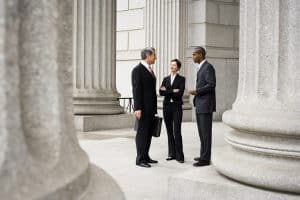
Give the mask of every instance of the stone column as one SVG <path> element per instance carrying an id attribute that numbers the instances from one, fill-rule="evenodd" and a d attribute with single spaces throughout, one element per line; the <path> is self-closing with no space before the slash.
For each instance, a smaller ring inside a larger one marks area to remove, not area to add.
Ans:
<path id="1" fill-rule="evenodd" d="M 123 112 L 123 108 L 119 105 L 119 101 L 116 99 L 120 96 L 116 89 L 116 78 L 115 74 L 116 65 L 115 61 L 116 53 L 116 0 L 109 1 L 99 0 L 79 0 L 75 1 L 74 18 L 74 55 L 73 59 L 74 69 L 74 89 L 73 93 L 74 97 L 74 110 L 75 114 L 118 114 Z"/>
<path id="2" fill-rule="evenodd" d="M 83 116 L 76 117 L 76 125 L 79 130 L 109 129 L 114 128 L 106 119 L 113 120 L 102 115 L 112 115 L 125 113 L 122 107 L 121 107 L 117 98 L 121 96 L 116 89 L 116 0 L 106 1 L 108 0 L 75 0 L 74 11 L 74 45 L 73 49 L 74 81 L 73 89 L 74 105 L 74 114 Z"/>
<path id="3" fill-rule="evenodd" d="M 262 0 L 258 1 L 248 0 L 240 0 L 240 47 L 239 80 L 237 97 L 232 109 L 224 113 L 223 122 L 234 129 L 227 133 L 226 139 L 228 143 L 227 147 L 218 151 L 213 161 L 218 171 L 235 180 L 259 187 L 286 192 L 300 193 L 300 78 L 300 62 L 299 58 L 300 46 L 300 2 L 296 0 Z"/>
<path id="4" fill-rule="evenodd" d="M 171 59 L 178 58 L 183 63 L 179 74 L 186 75 L 185 71 L 185 53 L 187 42 L 187 0 L 168 0 L 164 1 L 156 0 L 146 0 L 146 22 L 145 26 L 146 38 L 146 46 L 152 46 L 156 48 L 157 52 L 157 60 L 154 66 L 154 70 L 157 78 L 157 89 L 158 89 L 164 77 L 169 74 L 169 64 Z M 183 118 L 184 121 L 191 121 L 192 117 L 191 111 L 192 107 L 189 103 L 189 96 L 184 94 L 183 101 L 184 99 L 183 111 L 184 109 Z M 162 110 L 162 99 L 160 96 L 158 99 L 158 108 Z"/>
<path id="5" fill-rule="evenodd" d="M 116 183 L 104 172 L 89 164 L 88 158 L 84 151 L 79 147 L 74 127 L 72 99 L 72 64 L 71 60 L 72 54 L 72 16 L 73 4 L 72 0 L 59 1 L 55 0 L 51 1 L 12 0 L 8 1 L 0 0 L 0 112 L 0 198 L 13 200 L 30 199 L 56 200 L 69 199 L 111 199 L 111 194 L 116 193 L 116 199 L 124 199 L 123 195 Z M 90 186 L 97 191 L 93 196 L 89 195 Z M 105 182 L 105 187 L 101 186 L 101 181 Z M 107 182 L 112 185 L 107 188 Z"/>

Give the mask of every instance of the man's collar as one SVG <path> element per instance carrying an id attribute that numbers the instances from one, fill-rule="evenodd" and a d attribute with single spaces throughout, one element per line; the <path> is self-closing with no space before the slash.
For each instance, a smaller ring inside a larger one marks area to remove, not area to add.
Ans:
<path id="1" fill-rule="evenodd" d="M 141 62 L 142 66 L 143 65 L 147 68 L 149 68 L 151 66 L 143 60 Z"/>
<path id="2" fill-rule="evenodd" d="M 200 69 L 202 66 L 206 61 L 206 59 L 202 60 L 200 63 L 196 63 L 197 71 L 200 70 Z"/>
<path id="3" fill-rule="evenodd" d="M 206 59 L 205 59 L 198 65 L 202 66 L 206 61 Z"/>

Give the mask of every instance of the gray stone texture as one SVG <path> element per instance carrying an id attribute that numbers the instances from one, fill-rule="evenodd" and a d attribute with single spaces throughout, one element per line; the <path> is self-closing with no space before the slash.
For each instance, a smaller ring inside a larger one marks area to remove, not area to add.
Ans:
<path id="1" fill-rule="evenodd" d="M 75 118 L 75 124 L 76 130 L 83 131 L 108 130 L 111 129 L 129 128 L 133 128 L 134 126 L 135 120 L 135 116 L 131 114 L 125 113 L 127 114 L 107 115 L 76 115 Z"/>
<path id="2" fill-rule="evenodd" d="M 300 193 L 300 100 L 300 67 L 299 55 L 300 47 L 300 2 L 296 0 L 278 1 L 265 0 L 257 2 L 249 0 L 242 0 L 240 12 L 241 16 L 240 23 L 240 49 L 239 80 L 237 97 L 231 111 L 224 112 L 223 121 L 235 130 L 228 132 L 226 138 L 229 146 L 219 151 L 221 152 L 213 159 L 218 171 L 229 177 L 245 183 L 264 188 L 287 192 Z"/>
<path id="3" fill-rule="evenodd" d="M 186 52 L 187 66 L 189 66 L 186 73 L 189 80 L 187 84 L 189 88 L 195 88 L 195 71 L 191 56 L 193 50 L 193 46 L 202 46 L 206 48 L 207 52 L 207 60 L 214 65 L 216 72 L 217 85 L 216 90 L 217 110 L 214 114 L 214 120 L 221 120 L 223 112 L 231 108 L 232 103 L 236 97 L 238 78 L 238 64 L 239 60 L 238 49 L 239 39 L 238 35 L 239 29 L 238 22 L 239 24 L 239 3 L 234 1 L 224 1 L 203 0 L 199 1 L 189 1 L 188 38 L 188 45 L 189 47 Z"/>
<path id="4" fill-rule="evenodd" d="M 74 82 L 73 89 L 75 121 L 77 129 L 82 131 L 93 130 L 97 130 L 132 127 L 132 117 L 124 114 L 124 110 L 120 105 L 118 98 L 120 95 L 116 88 L 116 0 L 110 1 L 97 1 L 99 0 L 85 1 L 79 0 L 75 1 L 74 18 L 74 47 L 73 49 L 74 57 L 73 61 L 74 65 Z M 106 119 L 122 120 L 122 123 L 109 123 Z M 124 44 L 118 45 L 125 49 L 128 45 L 125 39 Z M 125 8 L 127 6 L 122 4 L 119 9 Z M 127 40 L 128 34 L 125 34 L 124 36 Z"/>
<path id="5" fill-rule="evenodd" d="M 108 1 L 100 1 L 96 0 L 88 1 L 76 0 L 74 6 L 74 47 L 73 51 L 74 79 L 73 91 L 74 103 L 74 114 L 88 114 L 92 115 L 101 114 L 119 114 L 123 113 L 123 109 L 120 105 L 117 98 L 121 95 L 117 92 L 116 85 L 116 63 L 115 59 L 116 55 L 116 0 Z"/>
<path id="6" fill-rule="evenodd" d="M 169 75 L 169 64 L 172 59 L 177 58 L 182 62 L 182 65 L 179 73 L 184 76 L 186 76 L 186 70 L 189 66 L 185 66 L 185 52 L 187 45 L 187 23 L 186 23 L 188 16 L 188 1 L 184 0 L 173 0 L 169 1 L 151 0 L 146 0 L 145 12 L 146 18 L 145 30 L 146 34 L 146 46 L 151 46 L 156 48 L 157 55 L 157 59 L 154 65 L 154 69 L 157 79 L 157 92 L 164 77 Z M 192 121 L 192 107 L 189 101 L 189 97 L 186 93 L 183 98 L 183 121 Z M 163 97 L 158 96 L 158 111 L 162 117 L 162 106 Z"/>
<path id="7" fill-rule="evenodd" d="M 286 194 L 272 191 L 264 190 L 253 187 L 236 182 L 233 181 L 221 175 L 217 172 L 213 166 L 205 167 L 199 169 L 193 169 L 176 176 L 172 176 L 169 178 L 168 199 L 171 200 L 199 200 L 197 199 L 206 200 L 236 200 L 240 199 L 245 200 L 298 200 L 300 195 L 292 194 Z"/>
<path id="8" fill-rule="evenodd" d="M 0 110 L 0 198 L 12 200 L 40 199 L 51 200 L 80 199 L 90 186 L 101 187 L 101 182 L 94 184 L 95 169 L 90 164 L 88 158 L 84 151 L 79 147 L 74 128 L 72 98 L 72 36 L 73 0 L 61 1 L 36 1 L 26 0 L 22 1 L 14 0 L 7 1 L 0 0 Z M 107 187 L 107 191 L 113 191 L 104 199 L 124 199 L 121 190 L 111 178 L 103 173 L 99 178 L 104 177 L 105 185 L 109 185 L 114 188 Z M 88 199 L 98 199 L 104 196 L 98 193 L 98 197 L 84 196 Z"/>

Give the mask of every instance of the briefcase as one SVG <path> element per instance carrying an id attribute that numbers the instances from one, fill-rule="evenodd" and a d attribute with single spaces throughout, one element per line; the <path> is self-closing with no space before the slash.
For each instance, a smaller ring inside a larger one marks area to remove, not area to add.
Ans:
<path id="1" fill-rule="evenodd" d="M 162 118 L 158 116 L 155 116 L 153 129 L 152 132 L 152 136 L 155 137 L 160 137 L 162 122 Z M 135 121 L 134 130 L 137 131 L 138 127 L 139 120 L 137 118 Z"/>
<path id="2" fill-rule="evenodd" d="M 158 116 L 155 116 L 154 126 L 153 129 L 152 136 L 155 137 L 160 137 L 162 122 L 162 118 Z"/>

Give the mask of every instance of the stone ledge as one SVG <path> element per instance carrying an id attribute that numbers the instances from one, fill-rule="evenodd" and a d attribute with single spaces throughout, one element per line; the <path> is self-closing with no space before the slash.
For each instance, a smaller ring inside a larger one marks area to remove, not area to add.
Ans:
<path id="1" fill-rule="evenodd" d="M 299 200 L 299 195 L 288 194 L 271 191 L 260 189 L 239 183 L 232 180 L 228 179 L 221 175 L 215 170 L 214 166 L 207 166 L 209 167 L 197 168 L 193 169 L 179 175 L 173 176 L 169 178 L 168 189 L 168 199 L 171 200 L 221 200 L 234 200 L 238 199 L 249 200 Z"/>
<path id="2" fill-rule="evenodd" d="M 78 131 L 91 131 L 104 130 L 115 129 L 128 128 L 132 128 L 134 125 L 134 116 L 131 114 L 118 114 L 114 115 L 75 115 L 74 117 L 75 122 L 75 126 Z"/>

